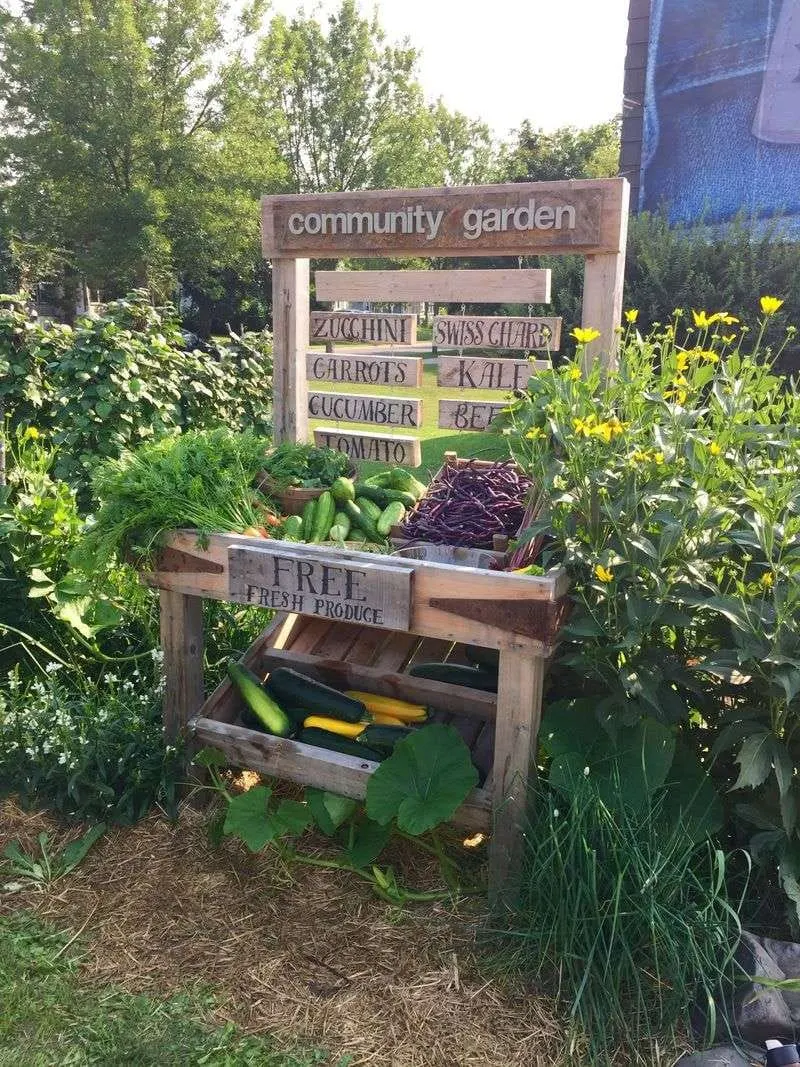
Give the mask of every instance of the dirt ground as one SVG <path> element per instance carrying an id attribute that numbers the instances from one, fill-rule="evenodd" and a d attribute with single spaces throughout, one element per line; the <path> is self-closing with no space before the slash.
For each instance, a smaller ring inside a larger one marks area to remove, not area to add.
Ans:
<path id="1" fill-rule="evenodd" d="M 480 917 L 473 902 L 456 911 L 445 905 L 411 906 L 402 913 L 377 899 L 368 887 L 346 873 L 305 867 L 282 868 L 268 855 L 252 855 L 236 841 L 215 850 L 209 847 L 203 814 L 187 805 L 175 825 L 155 814 L 133 828 L 110 830 L 76 871 L 47 889 L 0 894 L 0 913 L 27 909 L 59 928 L 74 931 L 83 952 L 86 979 L 121 986 L 133 992 L 163 995 L 200 984 L 212 988 L 220 1003 L 215 1022 L 232 1021 L 245 1030 L 323 1046 L 335 1057 L 349 1052 L 353 1065 L 396 1067 L 551 1067 L 582 1060 L 565 1060 L 563 1025 L 547 1000 L 529 990 L 513 989 L 479 971 L 471 949 Z M 10 800 L 0 803 L 0 850 L 15 837 L 31 849 L 41 829 L 54 833 L 59 844 L 76 835 L 45 814 L 25 812 Z M 420 884 L 427 875 L 422 867 L 406 872 Z"/>

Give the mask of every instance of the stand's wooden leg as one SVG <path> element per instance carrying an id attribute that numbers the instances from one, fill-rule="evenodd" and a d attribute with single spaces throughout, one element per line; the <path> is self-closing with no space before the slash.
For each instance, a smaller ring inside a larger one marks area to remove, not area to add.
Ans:
<path id="1" fill-rule="evenodd" d="M 536 746 L 540 721 L 545 659 L 532 653 L 513 652 L 502 650 L 500 656 L 499 678 L 493 778 L 494 823 L 490 849 L 489 892 L 491 905 L 512 901 L 518 892 L 522 851 L 522 834 L 529 801 L 530 789 L 536 774 Z"/>
<path id="2" fill-rule="evenodd" d="M 166 741 L 173 742 L 182 735 L 190 718 L 198 711 L 204 699 L 203 658 L 203 627 L 202 598 L 165 590 L 160 590 L 160 627 L 165 683 L 163 702 L 164 729 Z"/>

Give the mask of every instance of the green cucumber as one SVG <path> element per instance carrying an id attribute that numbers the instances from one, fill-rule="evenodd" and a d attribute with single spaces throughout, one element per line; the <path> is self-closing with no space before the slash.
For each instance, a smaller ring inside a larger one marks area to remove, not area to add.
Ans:
<path id="1" fill-rule="evenodd" d="M 426 494 L 426 486 L 418 480 L 409 472 L 401 468 L 396 468 L 391 471 L 389 484 L 392 488 L 403 491 L 414 496 L 417 501 Z"/>
<path id="2" fill-rule="evenodd" d="M 345 541 L 350 533 L 351 521 L 347 514 L 342 511 L 335 513 L 333 524 L 329 532 L 329 539 L 336 541 Z"/>
<path id="3" fill-rule="evenodd" d="M 443 663 L 420 663 L 411 667 L 408 673 L 412 676 L 473 688 L 489 692 L 497 692 L 498 686 L 497 672 L 491 672 L 480 667 L 457 664 Z"/>
<path id="4" fill-rule="evenodd" d="M 283 706 L 288 707 L 305 709 L 307 715 L 316 714 L 351 722 L 359 722 L 368 718 L 366 707 L 362 702 L 349 697 L 337 690 L 316 681 L 290 668 L 280 667 L 270 671 L 265 686 L 266 692 Z"/>
<path id="5" fill-rule="evenodd" d="M 351 519 L 353 525 L 359 528 L 366 536 L 368 540 L 378 542 L 382 539 L 377 531 L 376 522 L 381 512 L 374 503 L 358 497 L 355 502 L 345 502 L 344 511 Z M 377 515 L 373 518 L 370 507 L 377 509 Z"/>
<path id="6" fill-rule="evenodd" d="M 393 486 L 392 478 L 394 473 L 392 470 L 381 472 L 366 479 L 359 483 L 361 485 L 384 487 L 388 488 Z"/>
<path id="7" fill-rule="evenodd" d="M 500 654 L 498 649 L 486 648 L 480 646 L 470 645 L 466 645 L 464 649 L 466 657 L 473 665 L 484 668 L 488 672 L 492 672 L 496 673 L 499 668 L 499 662 Z"/>
<path id="8" fill-rule="evenodd" d="M 288 540 L 298 540 L 301 538 L 303 529 L 303 519 L 301 515 L 289 515 L 284 522 L 283 537 Z"/>
<path id="9" fill-rule="evenodd" d="M 329 488 L 337 504 L 343 504 L 346 500 L 354 501 L 356 495 L 353 480 L 345 477 L 338 477 Z"/>
<path id="10" fill-rule="evenodd" d="M 297 739 L 303 743 L 368 760 L 379 762 L 384 758 L 384 754 L 376 751 L 354 739 L 350 739 L 326 730 L 315 727 L 301 729 Z"/>
<path id="11" fill-rule="evenodd" d="M 230 661 L 227 668 L 230 677 L 248 707 L 267 731 L 278 736 L 288 736 L 293 728 L 291 720 L 271 695 L 267 693 L 254 673 L 238 663 Z"/>
<path id="12" fill-rule="evenodd" d="M 305 504 L 302 514 L 302 524 L 301 540 L 306 542 L 310 541 L 315 518 L 316 506 L 316 499 L 311 499 Z"/>
<path id="13" fill-rule="evenodd" d="M 392 526 L 399 524 L 403 519 L 405 515 L 406 509 L 403 504 L 398 501 L 393 501 L 387 505 L 379 517 L 376 524 L 377 532 L 383 536 L 388 536 Z"/>
<path id="14" fill-rule="evenodd" d="M 397 501 L 403 503 L 405 507 L 411 508 L 415 506 L 417 499 L 414 495 L 397 489 L 374 486 L 364 483 L 355 484 L 356 500 L 367 499 L 373 502 L 382 509 L 386 507 L 390 502 Z"/>
<path id="15" fill-rule="evenodd" d="M 324 491 L 317 500 L 312 527 L 310 539 L 312 543 L 319 543 L 327 538 L 335 516 L 335 503 L 331 491 Z"/>

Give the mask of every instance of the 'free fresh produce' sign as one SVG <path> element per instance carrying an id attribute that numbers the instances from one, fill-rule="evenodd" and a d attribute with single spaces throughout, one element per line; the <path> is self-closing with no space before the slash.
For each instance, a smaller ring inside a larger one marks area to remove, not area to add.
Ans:
<path id="1" fill-rule="evenodd" d="M 414 252 L 432 256 L 455 255 L 485 255 L 530 251 L 534 246 L 553 252 L 605 252 L 618 251 L 620 222 L 619 178 L 602 181 L 579 181 L 544 183 L 524 183 L 443 190 L 439 189 L 367 191 L 306 196 L 286 195 L 263 198 L 262 222 L 264 256 L 334 256 L 338 253 L 402 255 Z"/>

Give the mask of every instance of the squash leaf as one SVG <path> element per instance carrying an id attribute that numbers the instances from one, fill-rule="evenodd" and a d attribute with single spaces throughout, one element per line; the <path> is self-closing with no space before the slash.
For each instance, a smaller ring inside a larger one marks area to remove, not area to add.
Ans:
<path id="1" fill-rule="evenodd" d="M 311 787 L 305 790 L 305 798 L 316 825 L 323 834 L 330 837 L 334 835 L 336 831 L 354 812 L 357 806 L 354 799 Z"/>
<path id="2" fill-rule="evenodd" d="M 390 825 L 382 826 L 367 817 L 358 826 L 351 846 L 347 851 L 347 856 L 353 867 L 360 868 L 372 865 L 377 859 L 390 839 L 391 833 Z"/>
<path id="3" fill-rule="evenodd" d="M 258 852 L 268 843 L 288 833 L 298 834 L 307 828 L 311 821 L 311 813 L 305 805 L 297 801 L 283 800 L 276 810 L 269 810 L 268 805 L 272 792 L 267 786 L 257 786 L 230 799 L 223 829 L 224 834 L 238 836 L 251 852 Z"/>
<path id="4" fill-rule="evenodd" d="M 450 818 L 478 782 L 478 774 L 471 761 L 469 750 L 458 732 L 452 727 L 438 723 L 419 729 L 396 745 L 391 756 L 381 764 L 369 779 L 366 795 L 367 815 L 384 827 L 395 817 L 399 828 L 412 835 L 422 834 Z"/>

